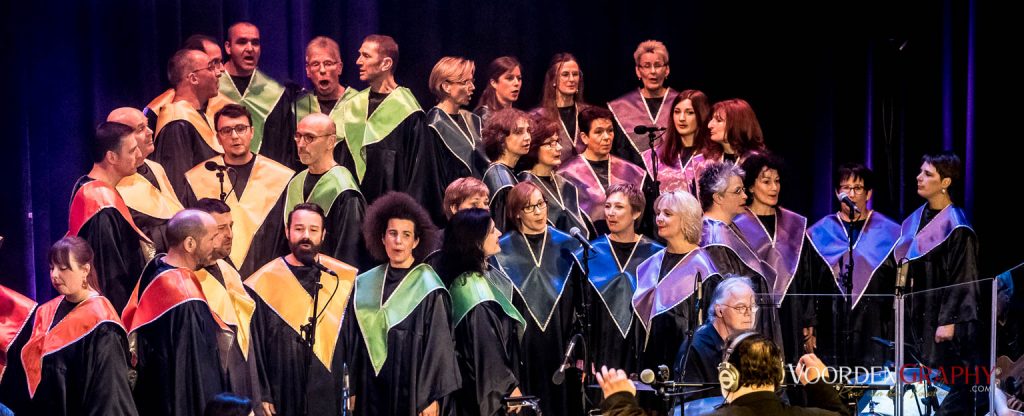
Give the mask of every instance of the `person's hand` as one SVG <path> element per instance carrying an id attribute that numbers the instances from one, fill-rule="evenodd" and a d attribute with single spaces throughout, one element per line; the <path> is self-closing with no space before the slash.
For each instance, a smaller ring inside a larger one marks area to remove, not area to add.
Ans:
<path id="1" fill-rule="evenodd" d="M 636 393 L 636 388 L 634 384 L 622 370 L 610 369 L 603 365 L 600 371 L 595 373 L 596 379 L 602 390 L 605 398 L 619 392 L 628 392 L 634 396 Z"/>
<path id="2" fill-rule="evenodd" d="M 812 383 L 821 378 L 827 377 L 828 373 L 828 370 L 824 363 L 814 354 L 805 354 L 800 359 L 797 365 L 796 370 L 797 375 L 801 384 L 805 385 Z"/>
<path id="3" fill-rule="evenodd" d="M 437 401 L 434 401 L 423 411 L 418 414 L 418 416 L 438 416 L 439 410 L 439 406 Z"/>
<path id="4" fill-rule="evenodd" d="M 952 340 L 955 332 L 955 324 L 949 324 L 938 327 L 935 334 L 935 342 L 939 343 Z"/>
<path id="5" fill-rule="evenodd" d="M 515 406 L 510 406 L 508 410 L 508 413 L 513 413 L 518 414 L 520 411 L 522 407 L 521 405 L 517 405 Z M 511 393 L 508 397 L 518 397 L 522 396 L 522 393 L 518 387 L 516 387 Z"/>
<path id="6" fill-rule="evenodd" d="M 276 414 L 276 410 L 273 404 L 268 402 L 261 402 L 261 406 L 265 415 L 271 416 L 275 414 Z"/>
<path id="7" fill-rule="evenodd" d="M 803 346 L 805 353 L 813 353 L 817 347 L 816 342 L 816 338 L 813 327 L 806 327 L 802 329 L 803 334 L 804 342 Z"/>

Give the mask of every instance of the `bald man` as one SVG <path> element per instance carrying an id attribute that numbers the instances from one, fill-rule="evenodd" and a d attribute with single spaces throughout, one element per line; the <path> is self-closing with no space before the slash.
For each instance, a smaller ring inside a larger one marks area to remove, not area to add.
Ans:
<path id="1" fill-rule="evenodd" d="M 333 154 L 337 129 L 335 122 L 329 117 L 321 113 L 314 113 L 303 118 L 298 125 L 295 141 L 300 162 L 307 167 L 291 180 L 286 191 L 285 213 L 290 212 L 298 204 L 304 202 L 315 203 L 324 209 L 326 217 L 324 224 L 325 233 L 321 252 L 363 270 L 370 266 L 371 260 L 365 250 L 361 230 L 366 203 L 351 172 L 336 162 Z"/>
<path id="2" fill-rule="evenodd" d="M 156 256 L 145 268 L 122 315 L 122 320 L 128 332 L 137 374 L 133 393 L 140 415 L 203 415 L 206 403 L 216 395 L 227 390 L 220 356 L 232 345 L 233 334 L 208 305 L 195 271 L 210 263 L 219 241 L 217 222 L 209 213 L 188 209 L 175 214 L 168 223 L 167 232 L 168 253 Z"/>
<path id="3" fill-rule="evenodd" d="M 298 96 L 298 86 L 284 86 L 258 69 L 261 52 L 260 30 L 253 24 L 246 22 L 238 22 L 229 27 L 227 40 L 224 45 L 228 60 L 224 65 L 228 76 L 222 77 L 219 82 L 219 91 L 230 100 L 247 108 L 252 116 L 253 137 L 250 143 L 252 152 L 269 158 L 294 170 L 298 170 L 301 166 L 296 156 L 292 140 L 295 130 L 295 114 L 291 106 Z"/>
<path id="4" fill-rule="evenodd" d="M 186 191 L 185 173 L 197 164 L 224 152 L 216 136 L 213 118 L 207 116 L 206 111 L 213 102 L 218 93 L 217 79 L 221 77 L 222 69 L 219 63 L 204 52 L 188 49 L 181 49 L 170 58 L 168 65 L 168 75 L 174 87 L 174 102 L 163 106 L 157 121 L 155 148 L 151 158 L 161 164 L 165 170 L 175 193 L 182 202 Z"/>
<path id="5" fill-rule="evenodd" d="M 107 121 L 123 124 L 133 129 L 133 135 L 142 154 L 137 163 L 136 172 L 121 179 L 115 187 L 123 198 L 136 225 L 153 241 L 155 252 L 165 252 L 167 247 L 165 235 L 167 221 L 175 214 L 183 208 L 171 185 L 164 169 L 158 162 L 146 159 L 155 150 L 153 134 L 142 111 L 127 106 L 113 110 L 107 117 Z"/>

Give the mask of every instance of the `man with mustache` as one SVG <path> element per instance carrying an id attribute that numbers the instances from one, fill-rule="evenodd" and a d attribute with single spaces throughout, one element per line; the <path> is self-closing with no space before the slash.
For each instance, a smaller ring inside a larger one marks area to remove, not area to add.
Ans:
<path id="1" fill-rule="evenodd" d="M 251 114 L 241 105 L 229 104 L 216 114 L 214 122 L 217 128 L 217 135 L 225 154 L 202 161 L 184 174 L 188 186 L 184 197 L 186 207 L 194 207 L 198 198 L 219 198 L 231 206 L 231 216 L 234 222 L 232 229 L 234 238 L 230 256 L 232 264 L 237 266 L 242 276 L 248 275 L 285 251 L 283 231 L 284 191 L 294 171 L 262 155 L 255 154 L 250 149 L 253 132 Z"/>
<path id="2" fill-rule="evenodd" d="M 322 252 L 360 269 L 369 268 L 370 260 L 362 238 L 361 226 L 366 208 L 366 203 L 351 172 L 336 162 L 332 153 L 336 145 L 337 124 L 329 117 L 321 113 L 313 113 L 300 120 L 295 138 L 299 159 L 307 168 L 296 175 L 288 184 L 285 199 L 285 212 L 301 203 L 310 201 L 324 208 L 325 216 Z"/>
<path id="3" fill-rule="evenodd" d="M 288 214 L 287 231 L 290 253 L 267 264 L 247 279 L 244 284 L 257 305 L 252 320 L 253 340 L 264 390 L 263 408 L 277 416 L 300 415 L 340 415 L 343 384 L 347 376 L 346 367 L 352 365 L 349 352 L 352 343 L 358 341 L 358 329 L 347 322 L 355 318 L 345 312 L 355 279 L 356 268 L 321 253 L 324 234 L 324 211 L 315 203 L 300 203 Z M 297 330 L 308 323 L 313 307 L 313 294 L 318 292 L 317 320 L 312 347 L 295 341 L 306 332 Z"/>
<path id="4" fill-rule="evenodd" d="M 224 68 L 228 75 L 219 80 L 219 91 L 230 100 L 246 107 L 252 115 L 253 138 L 250 144 L 252 152 L 265 156 L 293 169 L 300 166 L 290 139 L 294 133 L 295 121 L 292 105 L 297 95 L 296 87 L 284 86 L 257 69 L 261 55 L 261 41 L 259 29 L 249 22 L 238 22 L 229 27 L 225 48 L 228 58 Z"/>
<path id="5" fill-rule="evenodd" d="M 196 164 L 225 151 L 214 135 L 214 126 L 208 110 L 221 105 L 214 99 L 217 95 L 217 80 L 221 75 L 223 69 L 218 60 L 201 51 L 189 49 L 181 49 L 170 58 L 168 65 L 168 76 L 174 86 L 172 102 L 161 106 L 154 131 L 156 132 L 155 148 L 150 158 L 163 165 L 175 193 L 180 198 L 184 198 L 186 185 L 184 177 L 185 173 Z"/>
<path id="6" fill-rule="evenodd" d="M 135 223 L 154 243 L 155 252 L 166 252 L 166 225 L 168 220 L 183 208 L 162 165 L 157 162 L 146 159 L 155 149 L 152 130 L 148 127 L 146 117 L 142 112 L 134 108 L 124 107 L 113 110 L 107 117 L 107 121 L 121 123 L 133 129 L 135 138 L 141 153 L 137 163 L 136 172 L 121 179 L 116 187 L 123 198 Z"/>
<path id="7" fill-rule="evenodd" d="M 250 325 L 255 307 L 255 303 L 245 290 L 241 276 L 237 270 L 229 261 L 233 241 L 231 208 L 220 199 L 204 198 L 197 201 L 195 208 L 211 215 L 216 222 L 218 235 L 210 261 L 195 272 L 203 293 L 210 307 L 235 334 L 234 341 L 226 349 L 226 354 L 222 357 L 226 372 L 227 391 L 250 398 L 259 404 L 262 393 L 259 381 Z M 264 407 L 256 407 L 256 415 L 266 415 Z"/>
<path id="8" fill-rule="evenodd" d="M 422 109 L 410 90 L 397 84 L 394 73 L 399 61 L 399 47 L 391 36 L 374 34 L 366 37 L 359 49 L 358 67 L 360 80 L 369 83 L 369 88 L 359 92 L 343 103 L 341 110 L 343 122 L 339 127 L 339 134 L 345 143 L 335 147 L 335 159 L 355 174 L 367 203 L 372 203 L 380 196 L 391 190 L 408 193 L 428 210 L 435 224 L 444 224 L 445 218 L 441 207 L 445 183 L 441 177 L 437 145 L 427 129 Z"/>
<path id="9" fill-rule="evenodd" d="M 195 210 L 182 210 L 168 222 L 168 253 L 159 255 L 144 268 L 121 318 L 128 333 L 133 365 L 137 373 L 133 394 L 140 415 L 202 415 L 207 402 L 226 388 L 223 381 L 224 371 L 220 357 L 233 340 L 232 331 L 210 307 L 195 274 L 204 264 L 210 264 L 219 235 L 216 222 L 210 214 Z"/>
<path id="10" fill-rule="evenodd" d="M 612 112 L 618 125 L 622 128 L 622 136 L 617 135 L 612 153 L 635 164 L 642 166 L 641 153 L 650 148 L 649 140 L 646 134 L 635 134 L 633 131 L 636 126 L 667 126 L 672 112 L 670 106 L 678 92 L 664 85 L 670 71 L 668 50 L 662 42 L 655 40 L 646 40 L 638 45 L 634 55 L 636 77 L 641 81 L 641 88 L 631 91 L 608 103 L 608 107 Z"/>

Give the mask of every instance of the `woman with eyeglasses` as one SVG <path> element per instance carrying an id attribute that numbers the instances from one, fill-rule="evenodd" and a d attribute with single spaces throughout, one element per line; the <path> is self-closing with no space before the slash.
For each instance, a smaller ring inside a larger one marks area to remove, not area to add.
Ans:
<path id="1" fill-rule="evenodd" d="M 581 296 L 580 265 L 573 253 L 581 246 L 574 238 L 548 225 L 547 205 L 540 187 L 530 182 L 521 182 L 510 190 L 505 213 L 507 223 L 512 229 L 499 240 L 501 252 L 493 257 L 514 287 L 512 302 L 527 322 L 521 345 L 520 388 L 524 394 L 538 396 L 544 415 L 582 415 L 580 391 L 580 373 L 572 369 L 565 372 L 563 384 L 553 383 L 552 376 L 559 368 L 562 361 L 562 353 L 575 333 L 574 314 Z M 574 357 L 583 357 L 579 352 Z"/>
<path id="2" fill-rule="evenodd" d="M 747 157 L 741 166 L 745 174 L 743 182 L 745 191 L 750 196 L 746 201 L 746 209 L 734 218 L 735 227 L 755 252 L 760 260 L 775 271 L 775 281 L 771 291 L 774 302 L 779 308 L 784 343 L 783 347 L 788 361 L 796 361 L 805 353 L 813 353 L 816 346 L 814 330 L 814 314 L 815 298 L 803 294 L 821 293 L 815 291 L 814 271 L 823 269 L 825 265 L 819 258 L 809 254 L 814 250 L 806 236 L 807 218 L 780 206 L 781 178 L 784 168 L 783 161 L 772 153 L 762 152 Z"/>
<path id="3" fill-rule="evenodd" d="M 552 58 L 545 76 L 540 107 L 531 110 L 531 115 L 546 118 L 556 122 L 560 125 L 559 134 L 560 142 L 562 146 L 561 159 L 567 161 L 574 156 L 582 153 L 586 146 L 579 138 L 579 113 L 591 106 L 583 101 L 583 76 L 578 61 L 571 53 L 556 53 Z"/>
<path id="4" fill-rule="evenodd" d="M 445 187 L 456 179 L 463 177 L 481 178 L 489 163 L 487 157 L 478 149 L 481 142 L 482 121 L 479 116 L 464 109 L 469 103 L 475 89 L 474 82 L 475 65 L 473 61 L 458 57 L 443 57 L 436 63 L 429 77 L 429 88 L 439 103 L 426 113 L 427 123 L 439 142 L 439 152 L 442 159 L 438 164 L 441 171 L 442 181 L 441 186 Z"/>
<path id="5" fill-rule="evenodd" d="M 499 269 L 490 266 L 489 260 L 501 250 L 499 243 L 501 233 L 495 226 L 487 209 L 469 208 L 458 212 L 450 219 L 444 239 L 440 273 L 452 296 L 452 320 L 455 332 L 457 358 L 462 376 L 462 386 L 454 395 L 457 406 L 457 414 L 464 416 L 489 416 L 503 414 L 509 409 L 503 403 L 503 397 L 522 396 L 519 384 L 520 337 L 526 328 L 526 321 L 512 303 L 512 283 Z"/>
<path id="6" fill-rule="evenodd" d="M 981 324 L 980 300 L 979 290 L 990 290 L 989 283 L 978 285 L 978 245 L 977 236 L 962 209 L 954 205 L 953 198 L 957 189 L 961 189 L 961 159 L 952 152 L 924 155 L 917 178 L 917 194 L 926 202 L 906 218 L 901 225 L 901 235 L 892 252 L 898 263 L 908 262 L 907 279 L 913 291 L 906 320 L 908 324 L 907 340 L 920 349 L 922 363 L 933 368 L 948 368 L 952 366 L 977 366 L 987 350 L 986 344 L 978 345 L 984 339 Z M 972 411 L 975 397 L 965 378 L 954 384 L 939 410 L 938 414 L 967 414 Z"/>
<path id="7" fill-rule="evenodd" d="M 543 118 L 534 118 L 534 129 L 531 135 L 535 140 L 531 139 L 529 152 L 520 159 L 520 165 L 528 168 L 517 175 L 519 180 L 532 182 L 541 189 L 548 204 L 548 222 L 557 229 L 567 233 L 574 227 L 579 228 L 587 237 L 595 235 L 594 227 L 581 212 L 577 187 L 556 171 L 562 163 L 561 154 L 562 147 L 558 131 L 560 127 L 557 122 Z"/>
<path id="8" fill-rule="evenodd" d="M 731 162 L 717 162 L 709 165 L 702 173 L 699 181 L 700 203 L 704 213 L 700 244 L 707 252 L 718 272 L 723 275 L 730 274 L 750 277 L 754 290 L 757 295 L 757 305 L 761 308 L 755 324 L 755 329 L 773 339 L 779 346 L 783 343 L 778 312 L 771 295 L 776 279 L 776 271 L 772 266 L 760 259 L 750 242 L 739 231 L 734 221 L 737 216 L 745 212 L 748 197 L 744 185 L 744 170 Z M 716 277 L 706 281 L 704 293 L 712 293 L 721 279 Z"/>
<path id="9" fill-rule="evenodd" d="M 482 146 L 487 157 L 492 161 L 484 173 L 482 179 L 490 191 L 489 199 L 492 216 L 500 231 L 507 231 L 511 225 L 506 224 L 505 207 L 507 195 L 511 188 L 519 182 L 515 175 L 514 170 L 520 158 L 528 154 L 530 148 L 532 124 L 531 118 L 525 113 L 513 108 L 507 108 L 493 114 L 484 126 Z"/>
<path id="10" fill-rule="evenodd" d="M 637 267 L 637 286 L 632 302 L 644 331 L 640 347 L 640 368 L 655 368 L 659 365 L 673 366 L 677 353 L 685 339 L 687 331 L 694 330 L 702 323 L 694 313 L 697 301 L 695 289 L 706 282 L 717 278 L 717 272 L 708 253 L 700 247 L 701 227 L 701 210 L 696 198 L 684 191 L 674 191 L 661 194 L 655 202 L 657 231 L 659 236 L 666 241 L 666 247 L 653 255 Z"/>
<path id="11" fill-rule="evenodd" d="M 857 207 L 854 211 L 846 204 L 840 202 L 840 210 L 821 219 L 806 230 L 814 250 L 807 255 L 819 257 L 822 267 L 814 281 L 813 293 L 834 294 L 838 297 L 818 299 L 815 317 L 815 331 L 818 350 L 817 355 L 840 365 L 869 367 L 882 365 L 891 355 L 887 348 L 871 341 L 873 336 L 893 340 L 893 300 L 892 295 L 896 277 L 895 262 L 890 253 L 900 235 L 900 225 L 878 212 L 867 208 L 873 195 L 874 177 L 870 169 L 861 164 L 842 164 L 834 176 L 834 188 L 838 201 L 843 194 Z M 840 338 L 840 332 L 845 326 L 845 306 L 838 295 L 847 294 L 841 275 L 850 262 L 849 255 L 851 240 L 853 244 L 854 265 L 849 296 L 851 308 L 849 339 Z M 836 358 L 840 346 L 845 348 L 845 354 Z"/>
<path id="12" fill-rule="evenodd" d="M 522 78 L 521 65 L 515 57 L 509 56 L 502 56 L 492 61 L 487 68 L 488 84 L 481 96 L 474 113 L 486 122 L 493 113 L 512 106 L 518 100 L 522 84 Z"/>

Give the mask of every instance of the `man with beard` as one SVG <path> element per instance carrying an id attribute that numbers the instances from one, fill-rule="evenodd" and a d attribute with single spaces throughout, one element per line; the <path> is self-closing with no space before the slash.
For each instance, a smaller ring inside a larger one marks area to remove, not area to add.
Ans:
<path id="1" fill-rule="evenodd" d="M 366 204 L 353 175 L 344 167 L 334 161 L 333 150 L 336 144 L 336 124 L 329 116 L 315 112 L 306 117 L 299 123 L 295 139 L 300 161 L 309 168 L 298 173 L 289 183 L 286 192 L 285 212 L 302 202 L 312 202 L 324 208 L 326 218 L 323 230 L 323 252 L 361 270 L 369 268 L 369 256 L 366 252 L 361 230 Z"/>
<path id="2" fill-rule="evenodd" d="M 299 164 L 291 140 L 295 127 L 295 119 L 292 105 L 296 95 L 296 88 L 284 86 L 257 69 L 261 55 L 261 41 L 259 29 L 249 22 L 238 22 L 229 27 L 225 49 L 229 59 L 224 66 L 228 76 L 219 80 L 219 92 L 232 101 L 242 105 L 252 114 L 253 137 L 250 145 L 253 153 L 260 154 L 291 168 L 297 168 Z"/>
<path id="3" fill-rule="evenodd" d="M 195 272 L 209 306 L 235 334 L 235 340 L 222 358 L 227 372 L 227 389 L 236 394 L 252 398 L 255 402 L 259 402 L 261 395 L 255 356 L 253 350 L 250 324 L 256 304 L 245 289 L 240 275 L 237 270 L 228 260 L 233 242 L 231 208 L 225 203 L 217 199 L 203 198 L 198 201 L 195 208 L 211 215 L 217 223 L 218 236 L 210 262 Z M 264 415 L 264 409 L 260 407 L 256 409 L 256 415 Z"/>
<path id="4" fill-rule="evenodd" d="M 337 124 L 341 124 L 343 120 L 340 113 L 341 104 L 356 94 L 358 90 L 341 85 L 339 81 L 344 65 L 340 57 L 340 50 L 337 42 L 327 37 L 319 36 L 313 39 L 307 44 L 305 57 L 306 67 L 306 74 L 313 85 L 314 89 L 312 93 L 308 93 L 298 98 L 296 108 L 298 120 L 302 120 L 311 113 L 321 113 L 330 117 Z M 341 140 L 340 134 L 336 139 Z"/>
<path id="5" fill-rule="evenodd" d="M 643 166 L 642 153 L 651 147 L 647 135 L 633 133 L 636 126 L 666 126 L 672 114 L 670 106 L 678 92 L 664 85 L 670 71 L 668 50 L 662 42 L 655 40 L 646 40 L 638 45 L 634 55 L 636 75 L 642 84 L 641 88 L 631 91 L 607 104 L 613 114 L 617 125 L 622 128 L 622 135 L 616 135 L 612 153 L 639 166 Z"/>
<path id="6" fill-rule="evenodd" d="M 370 35 L 365 38 L 360 48 L 357 62 L 360 80 L 368 83 L 369 87 L 342 103 L 341 114 L 343 122 L 338 133 L 344 138 L 345 145 L 335 147 L 335 159 L 355 174 L 367 203 L 371 203 L 390 190 L 405 192 L 428 209 L 435 224 L 443 224 L 445 220 L 441 207 L 443 188 L 439 164 L 439 151 L 424 122 L 424 113 L 410 90 L 397 84 L 394 75 L 399 59 L 398 45 L 391 37 L 383 35 Z"/>
<path id="7" fill-rule="evenodd" d="M 287 230 L 290 253 L 265 265 L 244 282 L 251 296 L 256 302 L 256 310 L 252 321 L 253 339 L 264 396 L 262 407 L 277 416 L 300 415 L 340 415 L 343 384 L 347 375 L 348 349 L 354 335 L 343 322 L 353 319 L 345 310 L 354 282 L 356 269 L 340 261 L 319 253 L 323 239 L 324 211 L 314 203 L 301 203 L 288 215 Z M 316 298 L 316 327 L 308 327 Z M 297 337 L 302 337 L 304 343 L 295 342 Z"/>
<path id="8" fill-rule="evenodd" d="M 182 49 L 173 55 L 168 64 L 168 77 L 174 86 L 174 101 L 162 107 L 157 120 L 155 147 L 152 158 L 163 166 L 175 192 L 180 198 L 184 197 L 186 185 L 184 175 L 192 166 L 225 151 L 215 137 L 213 121 L 206 114 L 212 100 L 217 94 L 217 80 L 221 75 L 222 69 L 219 63 L 205 53 L 196 50 Z"/>
<path id="9" fill-rule="evenodd" d="M 113 110 L 107 117 L 107 121 L 120 123 L 134 129 L 134 135 L 141 153 L 137 163 L 136 172 L 121 179 L 116 187 L 123 198 L 136 225 L 153 241 L 155 252 L 166 252 L 167 245 L 165 235 L 167 221 L 175 214 L 183 209 L 164 169 L 158 162 L 146 159 L 155 149 L 152 130 L 147 126 L 145 114 L 138 110 L 127 106 Z"/>
<path id="10" fill-rule="evenodd" d="M 152 242 L 136 225 L 125 202 L 115 188 L 122 178 L 135 174 L 137 163 L 141 156 L 133 128 L 119 123 L 103 122 L 97 129 L 91 148 L 93 166 L 88 174 L 79 178 L 73 189 L 70 210 L 68 235 L 76 235 L 86 240 L 95 253 L 94 265 L 99 279 L 99 291 L 105 295 L 117 311 L 121 311 L 127 302 L 130 293 L 146 263 L 153 255 Z"/>
<path id="11" fill-rule="evenodd" d="M 207 402 L 226 387 L 222 380 L 224 371 L 220 357 L 232 341 L 231 331 L 209 306 L 194 271 L 211 262 L 218 235 L 216 221 L 207 213 L 195 210 L 183 210 L 169 220 L 167 232 L 168 253 L 160 255 L 148 264 L 137 284 L 122 315 L 122 320 L 127 330 L 137 376 L 133 393 L 140 415 L 202 415 Z"/>
<path id="12" fill-rule="evenodd" d="M 223 56 L 218 42 L 209 36 L 201 34 L 194 34 L 185 40 L 181 48 L 203 52 L 209 56 L 213 65 L 223 72 Z M 158 133 L 157 124 L 160 113 L 165 106 L 174 102 L 176 96 L 173 86 L 155 98 L 142 110 L 146 118 L 149 128 Z M 219 94 L 210 100 L 202 113 L 208 119 L 212 119 L 213 115 L 224 105 L 230 103 L 229 99 Z"/>
<path id="13" fill-rule="evenodd" d="M 225 201 L 231 208 L 231 215 L 234 222 L 232 235 L 239 240 L 233 242 L 230 258 L 232 263 L 238 267 L 242 276 L 246 276 L 284 252 L 283 219 L 284 191 L 294 171 L 261 155 L 257 155 L 249 150 L 253 132 L 250 115 L 245 108 L 237 104 L 228 104 L 214 116 L 218 138 L 224 149 L 225 153 L 198 164 L 184 174 L 188 185 L 185 196 L 186 206 L 193 207 L 199 198 L 216 198 Z"/>

